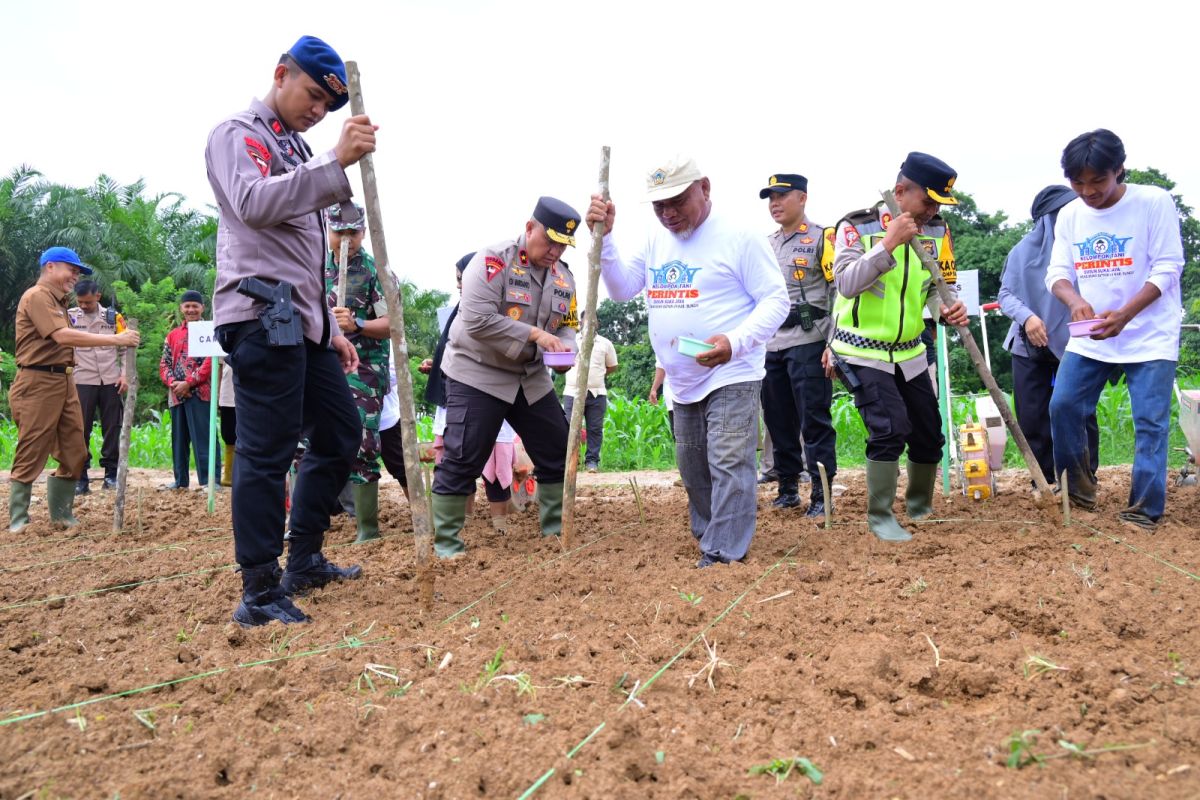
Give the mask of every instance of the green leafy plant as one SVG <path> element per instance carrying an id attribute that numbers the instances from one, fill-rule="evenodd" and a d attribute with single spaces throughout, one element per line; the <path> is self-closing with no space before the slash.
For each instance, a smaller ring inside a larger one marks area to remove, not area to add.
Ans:
<path id="1" fill-rule="evenodd" d="M 822 785 L 824 774 L 809 759 L 797 756 L 789 758 L 778 758 L 766 764 L 752 766 L 749 770 L 749 774 L 754 775 L 770 774 L 775 777 L 777 785 L 783 783 L 795 769 L 799 769 L 814 785 Z"/>

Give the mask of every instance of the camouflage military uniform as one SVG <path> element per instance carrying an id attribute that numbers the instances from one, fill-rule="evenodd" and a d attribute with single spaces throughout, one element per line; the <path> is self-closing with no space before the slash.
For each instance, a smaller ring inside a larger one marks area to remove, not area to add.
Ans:
<path id="1" fill-rule="evenodd" d="M 362 424 L 362 437 L 358 453 L 352 467 L 350 481 L 356 484 L 376 482 L 380 479 L 379 459 L 381 446 L 379 429 L 383 400 L 389 390 L 389 375 L 390 339 L 374 339 L 360 333 L 346 334 L 357 350 L 360 362 L 356 372 L 346 377 Z M 348 263 L 347 274 L 346 306 L 359 319 L 365 322 L 387 316 L 386 299 L 373 258 L 361 249 Z M 325 284 L 330 308 L 337 305 L 338 264 L 331 253 L 327 261 L 325 272 Z"/>

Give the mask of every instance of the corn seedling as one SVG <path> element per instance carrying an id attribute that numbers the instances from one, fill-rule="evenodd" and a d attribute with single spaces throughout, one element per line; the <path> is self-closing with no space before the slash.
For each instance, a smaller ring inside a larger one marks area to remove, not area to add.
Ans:
<path id="1" fill-rule="evenodd" d="M 691 688 L 698 679 L 704 678 L 711 691 L 715 692 L 714 677 L 716 670 L 720 667 L 733 668 L 730 663 L 719 658 L 717 654 L 717 645 L 715 641 L 710 645 L 702 634 L 702 642 L 707 653 L 708 658 L 705 664 L 695 673 L 689 676 L 688 687 Z"/>
<path id="2" fill-rule="evenodd" d="M 698 605 L 702 601 L 703 597 L 691 592 L 685 592 L 673 586 L 671 588 L 675 589 L 680 599 L 692 606 Z"/>
<path id="3" fill-rule="evenodd" d="M 783 783 L 797 767 L 814 785 L 821 785 L 824 775 L 809 759 L 802 757 L 793 757 L 785 759 L 776 759 L 767 764 L 751 766 L 748 774 L 755 775 L 769 774 L 775 777 L 777 785 Z"/>
<path id="4" fill-rule="evenodd" d="M 1057 665 L 1044 656 L 1034 654 L 1030 654 L 1022 666 L 1026 680 L 1055 671 L 1069 671 L 1069 668 Z"/>
<path id="5" fill-rule="evenodd" d="M 379 664 L 367 663 L 358 677 L 356 684 L 356 690 L 361 693 L 365 684 L 371 692 L 377 691 L 373 677 L 391 681 L 395 684 L 399 685 L 399 678 L 395 667 Z"/>
<path id="6" fill-rule="evenodd" d="M 276 655 L 281 655 L 290 650 L 293 644 L 308 633 L 306 631 L 290 636 L 280 631 L 276 631 L 271 633 L 269 640 L 270 644 L 269 648 L 272 653 Z"/>
<path id="7" fill-rule="evenodd" d="M 546 715 L 538 713 L 531 713 L 523 716 L 523 724 L 530 726 L 535 726 L 546 719 Z"/>
<path id="8" fill-rule="evenodd" d="M 76 709 L 74 716 L 66 720 L 68 724 L 75 725 L 80 732 L 85 732 L 88 724 L 87 720 L 81 713 L 79 709 Z"/>
<path id="9" fill-rule="evenodd" d="M 1071 563 L 1071 570 L 1082 582 L 1086 588 L 1094 588 L 1096 581 L 1093 570 L 1090 564 L 1085 565 L 1081 568 L 1077 567 L 1074 563 Z"/>
<path id="10" fill-rule="evenodd" d="M 1034 749 L 1038 737 L 1042 732 L 1038 730 L 1027 730 L 1014 733 L 1004 741 L 1004 748 L 1008 753 L 1005 763 L 1008 768 L 1019 769 L 1035 764 L 1041 766 L 1048 761 L 1064 758 L 1073 758 L 1081 760 L 1092 760 L 1097 756 L 1107 753 L 1134 750 L 1152 746 L 1154 742 L 1134 744 L 1122 744 L 1108 745 L 1096 748 L 1087 748 L 1065 739 L 1058 739 L 1056 743 L 1064 751 L 1047 754 L 1038 754 Z"/>
<path id="11" fill-rule="evenodd" d="M 917 577 L 902 590 L 902 594 L 909 597 L 914 596 L 923 592 L 928 588 L 927 582 L 921 577 Z"/>
<path id="12" fill-rule="evenodd" d="M 531 676 L 527 673 L 518 673 L 514 674 L 496 675 L 489 680 L 488 684 L 498 681 L 510 681 L 514 683 L 517 691 L 518 696 L 527 694 L 534 697 L 536 693 L 536 687 L 532 683 Z"/>
<path id="13" fill-rule="evenodd" d="M 344 635 L 343 640 L 349 647 L 355 648 L 364 646 L 376 622 L 374 620 L 366 629 L 355 635 L 350 634 Z"/>
<path id="14" fill-rule="evenodd" d="M 398 686 L 389 690 L 385 693 L 385 697 L 402 697 L 406 694 L 413 684 L 411 680 L 401 686 Z"/>
<path id="15" fill-rule="evenodd" d="M 504 665 L 503 658 L 504 648 L 502 645 L 490 660 L 485 663 L 473 686 L 468 688 L 465 684 L 461 687 L 464 692 L 472 693 L 476 693 L 488 685 L 501 671 Z"/>

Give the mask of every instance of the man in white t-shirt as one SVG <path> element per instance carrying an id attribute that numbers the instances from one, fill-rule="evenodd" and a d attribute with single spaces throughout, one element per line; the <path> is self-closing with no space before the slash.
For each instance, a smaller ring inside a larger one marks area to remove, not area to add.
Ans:
<path id="1" fill-rule="evenodd" d="M 765 345 L 788 315 L 788 293 L 773 253 L 762 235 L 738 228 L 712 212 L 709 182 L 692 159 L 679 156 L 648 172 L 646 197 L 662 227 L 653 230 L 632 257 L 622 259 L 609 235 L 603 241 L 601 269 L 609 295 L 620 303 L 646 291 L 651 343 L 674 401 L 674 429 L 677 463 L 688 495 L 691 529 L 702 551 L 697 567 L 740 560 L 747 554 L 755 528 L 757 493 L 755 458 L 761 381 L 764 375 Z M 612 231 L 616 206 L 594 194 L 586 218 L 590 226 L 604 221 L 606 234 Z M 693 357 L 680 353 L 681 337 L 704 341 L 713 347 Z"/>
<path id="2" fill-rule="evenodd" d="M 1096 506 L 1096 484 L 1088 467 L 1089 452 L 1084 437 L 1084 418 L 1094 413 L 1104 384 L 1121 369 L 1126 377 L 1135 427 L 1135 451 L 1128 508 L 1120 512 L 1119 519 L 1153 531 L 1165 509 L 1171 391 L 1178 359 L 1181 317 L 1180 278 L 1184 261 L 1178 213 L 1170 194 L 1158 187 L 1125 184 L 1125 151 L 1121 140 L 1111 131 L 1100 129 L 1077 136 L 1064 150 L 1061 165 L 1078 197 L 1059 212 L 1050 264 L 1044 281 L 1048 289 L 1070 309 L 1072 322 L 1097 319 L 1090 336 L 1071 336 L 1058 371 L 1050 408 L 1055 470 L 1068 472 L 1068 493 L 1073 504 L 1090 510 Z"/>
<path id="3" fill-rule="evenodd" d="M 603 436 L 603 427 L 607 406 L 605 378 L 617 369 L 618 361 L 615 349 L 611 341 L 597 333 L 594 340 L 588 375 L 588 387 L 584 410 L 586 437 L 585 469 L 589 472 L 598 472 Z M 566 373 L 563 397 L 566 418 L 570 420 L 576 393 L 576 383 L 578 376 L 579 353 L 577 353 L 575 366 Z M 586 313 L 580 313 L 581 324 Z"/>

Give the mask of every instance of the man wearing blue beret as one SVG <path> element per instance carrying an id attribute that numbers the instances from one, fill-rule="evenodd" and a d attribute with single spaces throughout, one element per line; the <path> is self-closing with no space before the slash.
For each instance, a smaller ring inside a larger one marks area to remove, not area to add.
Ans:
<path id="1" fill-rule="evenodd" d="M 346 104 L 350 96 L 343 60 L 326 42 L 304 35 L 278 60 L 267 96 L 218 124 L 209 135 L 205 156 L 208 175 L 220 211 L 214 317 L 235 385 L 237 430 L 232 503 L 235 555 L 243 575 L 243 596 L 233 618 L 243 626 L 307 621 L 290 597 L 335 581 L 360 577 L 360 567 L 340 568 L 323 557 L 322 545 L 337 494 L 346 481 L 360 441 L 360 422 L 344 375 L 357 369 L 358 357 L 326 305 L 323 269 L 327 247 L 322 209 L 351 200 L 352 192 L 345 170 L 375 148 L 375 127 L 366 115 L 348 117 L 335 148 L 316 155 L 300 135 Z M 296 480 L 290 519 L 285 536 L 285 477 L 299 439 L 311 443 Z M 289 541 L 287 564 L 280 578 L 278 563 L 285 539 Z"/>
<path id="2" fill-rule="evenodd" d="M 19 370 L 8 395 L 13 419 L 19 432 L 10 475 L 10 532 L 20 532 L 30 523 L 29 508 L 33 482 L 45 467 L 47 456 L 52 454 L 59 465 L 54 475 L 48 476 L 46 494 L 52 526 L 66 529 L 78 524 L 73 515 L 76 476 L 82 471 L 87 456 L 79 398 L 72 378 L 75 348 L 104 347 L 137 347 L 141 337 L 135 330 L 116 334 L 91 333 L 72 328 L 65 299 L 75 287 L 80 274 L 91 275 L 92 271 L 71 248 L 52 246 L 40 256 L 41 273 L 37 283 L 22 294 L 15 317 L 15 357 Z"/>

